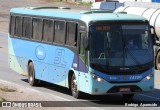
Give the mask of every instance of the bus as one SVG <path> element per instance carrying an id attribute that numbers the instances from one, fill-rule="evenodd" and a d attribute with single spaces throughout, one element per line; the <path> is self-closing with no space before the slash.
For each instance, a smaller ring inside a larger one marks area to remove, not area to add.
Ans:
<path id="1" fill-rule="evenodd" d="M 154 58 L 153 45 L 154 43 L 151 35 L 149 23 L 146 19 L 140 16 L 125 14 L 127 13 L 114 13 L 110 11 L 96 10 L 78 10 L 62 7 L 23 7 L 21 8 L 14 8 L 10 10 L 10 16 L 8 44 L 9 44 L 8 60 L 10 68 L 20 74 L 28 76 L 28 81 L 31 86 L 35 86 L 39 84 L 39 82 L 47 82 L 68 88 L 70 89 L 74 98 L 80 98 L 83 93 L 94 95 L 117 94 L 121 94 L 125 98 L 132 99 L 135 93 L 144 93 L 154 91 Z M 136 44 L 136 48 L 128 48 L 127 44 L 132 44 Z"/>

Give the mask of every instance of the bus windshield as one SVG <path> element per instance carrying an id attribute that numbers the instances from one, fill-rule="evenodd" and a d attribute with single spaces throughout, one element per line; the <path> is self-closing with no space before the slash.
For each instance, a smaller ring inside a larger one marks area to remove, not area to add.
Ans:
<path id="1" fill-rule="evenodd" d="M 90 61 L 91 65 L 98 66 L 99 68 L 108 69 L 107 67 L 111 68 L 112 67 L 133 67 L 137 66 L 139 67 L 153 61 L 153 50 L 150 33 L 149 30 L 149 26 L 144 24 L 140 25 L 124 24 L 117 24 L 112 25 L 108 24 L 98 25 L 99 24 L 95 25 L 91 25 L 90 28 L 90 40 L 91 46 L 90 57 Z"/>

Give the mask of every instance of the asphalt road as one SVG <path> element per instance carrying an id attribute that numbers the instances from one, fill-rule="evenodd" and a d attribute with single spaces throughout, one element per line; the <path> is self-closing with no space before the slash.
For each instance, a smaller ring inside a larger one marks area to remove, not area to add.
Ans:
<path id="1" fill-rule="evenodd" d="M 47 94 L 52 97 L 56 98 L 57 100 L 64 101 L 84 101 L 85 99 L 85 103 L 81 102 L 82 106 L 91 106 L 89 107 L 95 106 L 94 110 L 95 109 L 106 109 L 106 107 L 108 106 L 117 106 L 120 104 L 117 102 L 120 102 L 124 100 L 122 96 L 120 95 L 110 95 L 100 96 L 96 96 L 84 95 L 86 96 L 82 99 L 74 99 L 71 95 L 70 91 L 67 89 L 62 87 L 47 83 L 47 85 L 43 87 L 32 87 L 28 84 L 26 75 L 25 77 L 15 72 L 9 68 L 8 63 L 8 41 L 7 43 L 8 34 L 3 32 L 0 32 L 0 80 L 11 82 L 25 87 L 31 89 L 35 89 L 33 90 L 44 92 L 44 94 Z M 133 100 L 134 102 L 139 101 L 154 101 L 152 102 L 160 101 L 160 71 L 155 70 L 155 88 L 154 92 L 146 94 L 137 94 L 135 95 Z M 104 100 L 105 98 L 105 102 L 96 102 L 94 101 Z M 109 101 L 114 101 L 115 103 L 110 104 Z M 101 108 L 98 107 L 100 106 L 107 106 L 105 107 Z M 151 109 L 149 108 L 145 108 L 145 110 L 147 109 Z M 153 108 L 156 109 L 158 110 L 158 108 Z M 141 109 L 143 108 L 138 108 Z M 119 109 L 118 107 L 117 109 Z"/>

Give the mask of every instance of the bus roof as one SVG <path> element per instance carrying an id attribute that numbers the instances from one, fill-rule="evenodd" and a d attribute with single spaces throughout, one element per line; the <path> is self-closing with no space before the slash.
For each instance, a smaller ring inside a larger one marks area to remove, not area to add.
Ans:
<path id="1" fill-rule="evenodd" d="M 39 8 L 29 7 L 25 8 L 26 7 L 22 8 L 13 8 L 9 11 L 12 13 L 27 15 L 40 16 L 52 17 L 63 18 L 75 19 L 85 21 L 83 22 L 89 23 L 91 21 L 108 20 L 144 20 L 142 21 L 147 20 L 143 17 L 135 15 L 131 15 L 122 13 L 114 13 L 110 11 L 90 10 L 86 11 L 88 10 L 78 10 L 65 8 L 63 9 L 55 8 L 49 7 L 51 8 Z"/>

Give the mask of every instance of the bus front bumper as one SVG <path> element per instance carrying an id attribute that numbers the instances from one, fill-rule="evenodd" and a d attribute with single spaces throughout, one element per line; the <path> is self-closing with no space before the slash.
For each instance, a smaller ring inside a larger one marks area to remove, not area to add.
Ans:
<path id="1" fill-rule="evenodd" d="M 148 80 L 144 79 L 139 82 L 135 82 L 119 83 L 111 83 L 106 81 L 104 82 L 99 82 L 95 80 L 91 80 L 93 81 L 89 84 L 93 84 L 89 87 L 93 87 L 92 88 L 88 88 L 88 90 L 87 90 L 89 94 L 98 95 L 108 94 L 119 93 L 133 93 L 142 92 L 140 93 L 152 92 L 154 89 L 154 77 L 152 77 Z"/>

